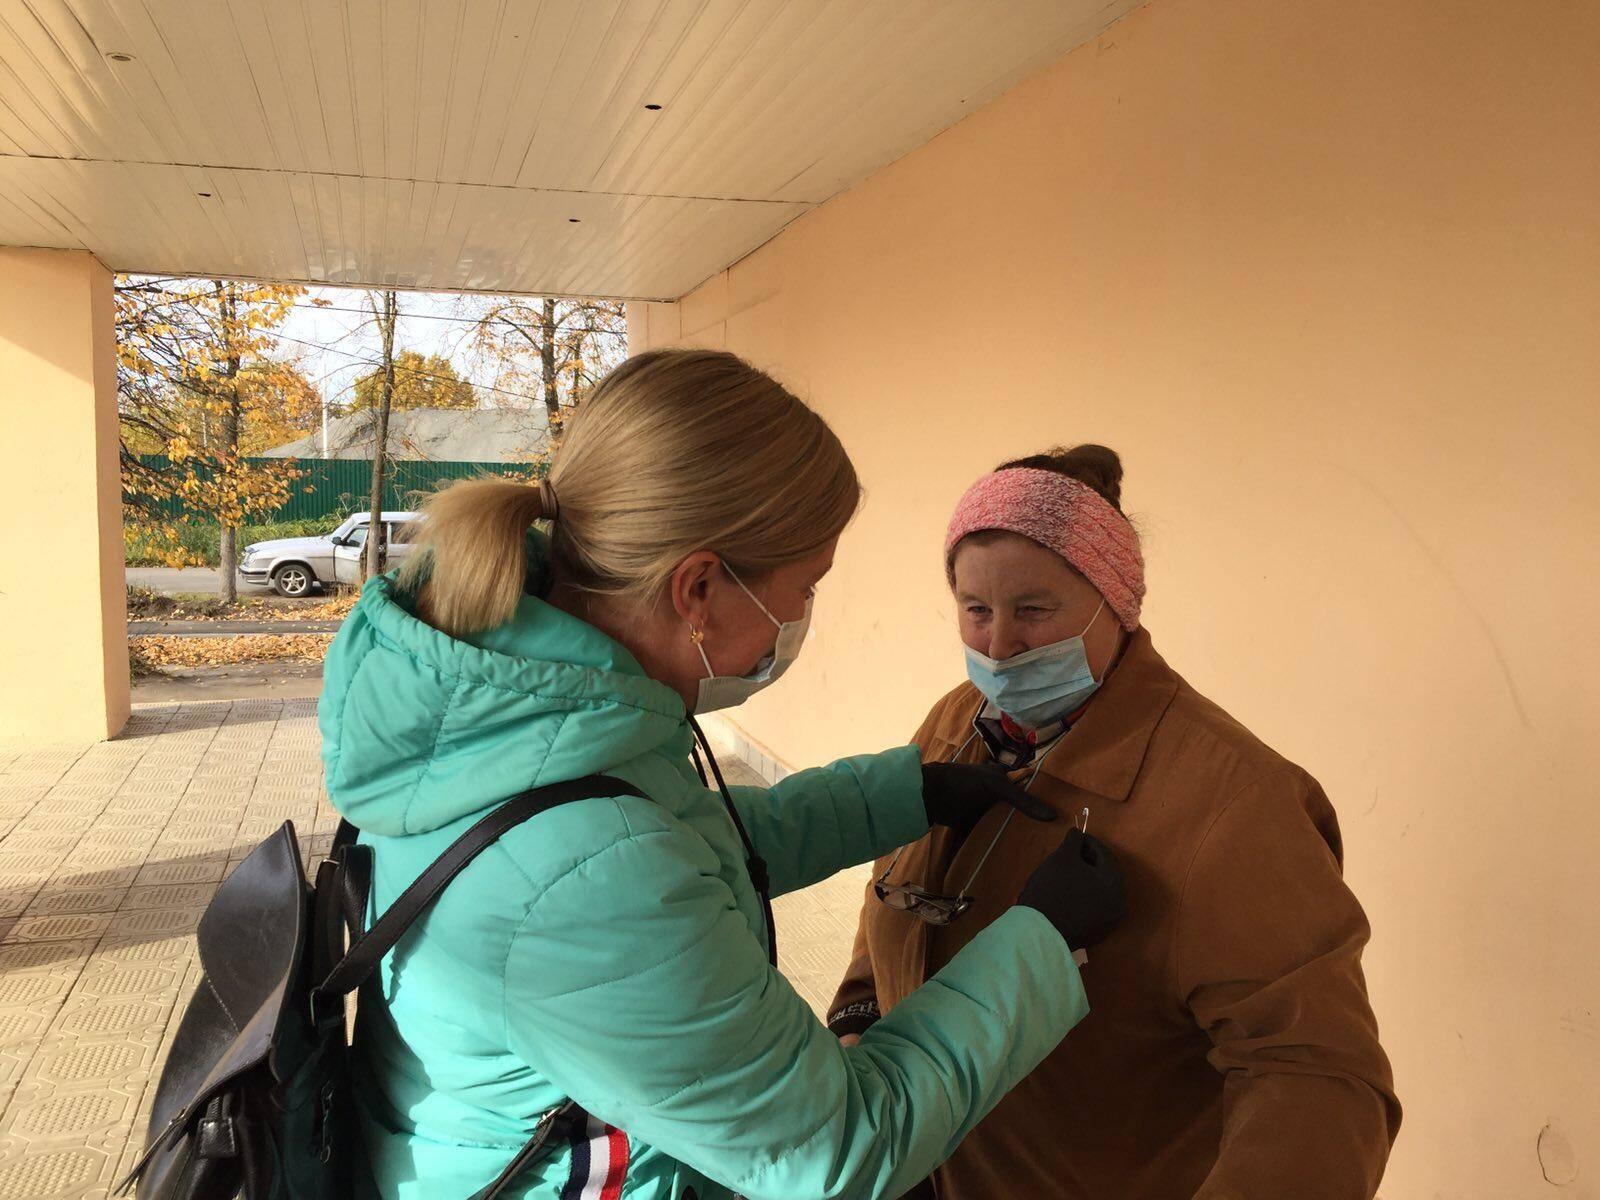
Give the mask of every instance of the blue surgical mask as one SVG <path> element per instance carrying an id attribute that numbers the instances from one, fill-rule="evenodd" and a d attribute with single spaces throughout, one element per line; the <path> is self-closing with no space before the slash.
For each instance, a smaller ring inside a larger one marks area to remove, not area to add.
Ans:
<path id="1" fill-rule="evenodd" d="M 969 680 L 1004 714 L 1030 728 L 1039 728 L 1074 711 L 1089 699 L 1100 685 L 1090 670 L 1083 638 L 1105 607 L 1104 600 L 1081 634 L 1000 661 L 967 647 L 965 651 Z"/>

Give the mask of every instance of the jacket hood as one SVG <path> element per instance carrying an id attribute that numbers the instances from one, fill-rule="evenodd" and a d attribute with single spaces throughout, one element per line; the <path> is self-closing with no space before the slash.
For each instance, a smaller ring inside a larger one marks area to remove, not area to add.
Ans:
<path id="1" fill-rule="evenodd" d="M 334 806 L 360 830 L 387 836 L 428 832 L 485 809 L 529 787 L 600 773 L 657 748 L 687 755 L 690 739 L 683 702 L 673 690 L 647 677 L 630 652 L 599 630 L 532 595 L 523 596 L 510 622 L 466 640 L 449 637 L 418 619 L 390 576 L 370 581 L 329 649 L 319 713 L 327 789 Z M 530 544 L 531 557 L 542 558 L 542 545 Z"/>

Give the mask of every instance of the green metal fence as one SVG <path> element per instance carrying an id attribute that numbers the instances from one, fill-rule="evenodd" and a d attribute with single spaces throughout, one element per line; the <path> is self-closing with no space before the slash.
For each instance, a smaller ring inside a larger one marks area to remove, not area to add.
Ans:
<path id="1" fill-rule="evenodd" d="M 305 474 L 293 482 L 290 498 L 275 512 L 252 518 L 253 524 L 331 516 L 369 508 L 372 464 L 368 461 L 334 459 L 328 460 L 298 459 L 293 465 Z M 383 504 L 384 509 L 409 509 L 445 481 L 493 475 L 526 475 L 530 464 L 419 460 L 396 460 L 386 465 Z M 208 519 L 205 514 L 190 512 L 179 498 L 160 502 L 156 508 L 169 519 L 187 515 L 202 522 Z M 141 455 L 141 462 L 160 471 L 170 468 L 167 456 Z M 246 461 L 263 466 L 283 466 L 287 459 L 251 458 Z"/>

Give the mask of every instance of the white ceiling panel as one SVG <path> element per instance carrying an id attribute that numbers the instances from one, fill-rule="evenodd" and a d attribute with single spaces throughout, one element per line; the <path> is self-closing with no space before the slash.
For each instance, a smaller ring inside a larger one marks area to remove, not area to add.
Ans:
<path id="1" fill-rule="evenodd" d="M 0 244 L 87 248 L 118 270 L 241 275 L 321 282 L 659 298 L 679 296 L 769 238 L 798 216 L 923 142 L 1122 16 L 1137 0 L 293 0 L 0 0 Z"/>

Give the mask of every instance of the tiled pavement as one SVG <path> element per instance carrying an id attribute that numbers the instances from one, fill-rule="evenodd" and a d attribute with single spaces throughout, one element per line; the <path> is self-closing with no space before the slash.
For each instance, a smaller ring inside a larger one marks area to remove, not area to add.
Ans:
<path id="1" fill-rule="evenodd" d="M 196 982 L 193 929 L 217 885 L 239 859 L 286 819 L 294 820 L 307 858 L 325 852 L 338 819 L 322 792 L 314 700 L 250 700 L 143 706 L 116 740 L 79 749 L 0 751 L 0 1200 L 42 1197 L 104 1197 L 135 1156 L 174 1019 Z M 860 868 L 776 903 L 782 969 L 819 1011 L 843 969 L 866 876 Z M 723 755 L 730 778 L 757 781 L 742 765 Z"/>

